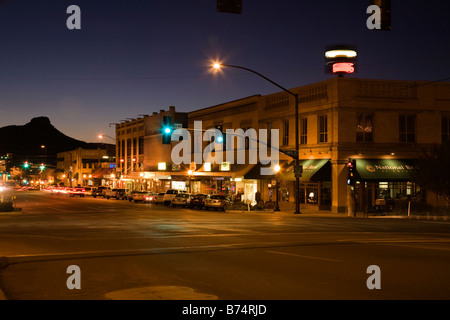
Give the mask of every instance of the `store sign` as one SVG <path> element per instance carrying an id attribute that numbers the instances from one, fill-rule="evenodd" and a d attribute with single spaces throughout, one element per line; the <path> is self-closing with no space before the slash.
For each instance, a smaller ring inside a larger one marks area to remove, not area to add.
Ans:
<path id="1" fill-rule="evenodd" d="M 342 63 L 337 63 L 333 64 L 333 73 L 354 73 L 355 69 L 354 68 L 354 63 L 344 62 L 340 62 Z"/>
<path id="2" fill-rule="evenodd" d="M 165 162 L 162 162 L 158 163 L 158 170 L 166 170 L 166 164 Z"/>
<path id="3" fill-rule="evenodd" d="M 211 163 L 207 162 L 208 163 L 204 163 L 203 166 L 204 171 L 209 172 L 211 171 Z"/>
<path id="4" fill-rule="evenodd" d="M 228 162 L 222 162 L 220 168 L 221 171 L 230 171 L 230 163 Z"/>

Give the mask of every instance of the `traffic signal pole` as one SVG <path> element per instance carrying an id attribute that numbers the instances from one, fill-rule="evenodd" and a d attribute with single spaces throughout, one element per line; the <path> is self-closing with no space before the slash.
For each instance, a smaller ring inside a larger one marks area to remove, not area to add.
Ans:
<path id="1" fill-rule="evenodd" d="M 300 168 L 299 151 L 299 99 L 298 94 L 294 94 L 295 100 L 295 151 L 296 149 L 295 158 L 295 163 L 297 170 Z M 295 181 L 295 209 L 294 214 L 300 214 L 300 201 L 299 197 L 300 191 L 300 180 L 299 173 L 296 173 L 295 176 L 296 180 Z"/>
<path id="2" fill-rule="evenodd" d="M 234 65 L 224 64 L 220 64 L 220 66 L 234 68 L 245 70 L 255 74 L 271 83 L 294 97 L 295 99 L 295 146 L 295 164 L 296 168 L 300 168 L 299 153 L 299 98 L 298 94 L 294 93 L 275 82 L 263 75 L 251 69 L 245 67 Z M 295 209 L 294 214 L 300 214 L 300 175 L 296 172 L 295 189 Z"/>

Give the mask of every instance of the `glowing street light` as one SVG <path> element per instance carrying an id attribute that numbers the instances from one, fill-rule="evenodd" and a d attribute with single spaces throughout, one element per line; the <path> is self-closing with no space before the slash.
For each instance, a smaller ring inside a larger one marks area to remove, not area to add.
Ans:
<path id="1" fill-rule="evenodd" d="M 98 138 L 102 140 L 103 140 L 104 136 L 105 137 L 112 139 L 114 142 L 116 139 L 110 136 L 102 134 L 101 134 L 97 136 L 99 137 Z"/>
<path id="2" fill-rule="evenodd" d="M 188 192 L 191 193 L 191 177 L 193 173 L 193 171 L 192 170 L 188 170 L 188 172 L 187 172 L 189 180 L 188 181 L 188 185 L 189 189 Z"/>

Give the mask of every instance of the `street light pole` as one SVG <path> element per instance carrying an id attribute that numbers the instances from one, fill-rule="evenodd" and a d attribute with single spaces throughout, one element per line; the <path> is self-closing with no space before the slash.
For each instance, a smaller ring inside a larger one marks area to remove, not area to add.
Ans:
<path id="1" fill-rule="evenodd" d="M 104 136 L 105 137 L 112 139 L 114 141 L 116 141 L 116 139 L 108 135 L 102 135 L 104 134 L 98 136 L 98 138 L 102 140 L 103 140 Z"/>
<path id="2" fill-rule="evenodd" d="M 278 174 L 280 170 L 281 169 L 279 165 L 276 165 L 275 167 L 276 185 L 276 202 L 275 206 L 274 211 L 280 211 L 279 204 L 279 181 Z"/>
<path id="3" fill-rule="evenodd" d="M 296 94 L 263 75 L 251 69 L 245 67 L 234 65 L 224 64 L 218 63 L 214 63 L 213 66 L 214 69 L 218 70 L 222 67 L 227 67 L 241 69 L 255 74 L 273 84 L 284 91 L 291 95 L 295 98 L 295 153 L 294 158 L 295 162 L 295 166 L 298 170 L 299 166 L 300 168 L 299 151 L 299 99 L 298 94 Z M 300 214 L 300 199 L 299 195 L 300 191 L 300 181 L 297 171 L 295 174 L 295 210 L 294 214 Z"/>

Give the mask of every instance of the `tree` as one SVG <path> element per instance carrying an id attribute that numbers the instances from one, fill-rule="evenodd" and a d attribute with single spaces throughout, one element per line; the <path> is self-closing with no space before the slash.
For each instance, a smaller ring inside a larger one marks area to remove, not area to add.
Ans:
<path id="1" fill-rule="evenodd" d="M 446 200 L 450 206 L 450 144 L 446 143 L 423 151 L 421 156 L 417 162 L 417 166 L 412 175 L 412 180 L 423 188 L 430 191 L 434 192 Z"/>

